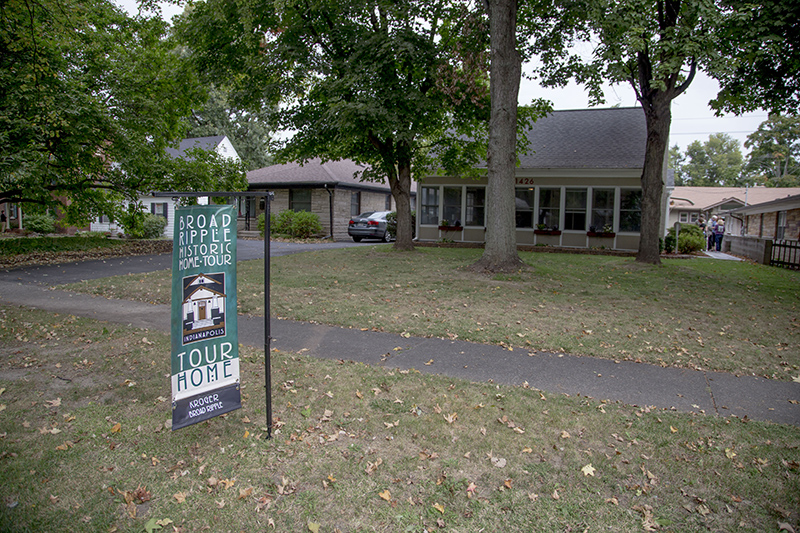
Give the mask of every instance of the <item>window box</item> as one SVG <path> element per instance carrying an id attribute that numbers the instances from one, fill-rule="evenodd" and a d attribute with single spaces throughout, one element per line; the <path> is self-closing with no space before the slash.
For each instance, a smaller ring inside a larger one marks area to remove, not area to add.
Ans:
<path id="1" fill-rule="evenodd" d="M 616 233 L 612 232 L 595 232 L 589 231 L 586 236 L 593 237 L 608 238 L 612 238 L 616 236 Z"/>
<path id="2" fill-rule="evenodd" d="M 562 234 L 561 230 L 550 230 L 542 229 L 544 230 L 537 229 L 533 231 L 535 235 L 545 235 L 558 236 Z"/>
<path id="3" fill-rule="evenodd" d="M 461 231 L 463 230 L 463 226 L 441 226 L 441 225 L 437 228 L 441 231 Z"/>

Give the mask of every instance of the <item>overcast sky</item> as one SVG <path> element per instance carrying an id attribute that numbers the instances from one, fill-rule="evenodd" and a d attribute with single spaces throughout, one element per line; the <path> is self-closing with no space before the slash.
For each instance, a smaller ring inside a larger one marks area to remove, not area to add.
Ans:
<path id="1" fill-rule="evenodd" d="M 740 142 L 744 154 L 748 151 L 742 146 L 748 135 L 757 129 L 761 122 L 767 119 L 767 112 L 761 111 L 737 116 L 729 114 L 717 118 L 707 104 L 718 92 L 717 82 L 699 73 L 686 92 L 673 101 L 670 146 L 677 144 L 683 152 L 695 140 L 705 142 L 712 133 L 728 133 Z M 535 82 L 523 79 L 520 88 L 519 103 L 524 106 L 536 98 L 546 98 L 552 101 L 555 110 L 581 109 L 589 107 L 587 94 L 582 88 L 572 84 L 563 89 L 543 89 Z M 605 92 L 606 104 L 600 107 L 610 107 L 616 105 L 624 107 L 639 107 L 632 89 L 627 84 L 608 88 Z M 169 21 L 174 15 L 182 12 L 182 7 L 162 2 L 162 16 Z M 114 0 L 132 15 L 138 11 L 137 0 Z"/>

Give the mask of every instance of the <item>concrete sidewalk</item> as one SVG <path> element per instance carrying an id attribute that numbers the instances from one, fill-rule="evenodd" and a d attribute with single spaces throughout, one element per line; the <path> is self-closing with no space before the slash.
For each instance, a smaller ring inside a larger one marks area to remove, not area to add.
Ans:
<path id="1" fill-rule="evenodd" d="M 598 400 L 618 401 L 628 404 L 715 415 L 744 417 L 800 426 L 800 383 L 775 381 L 757 377 L 736 377 L 729 374 L 660 367 L 624 361 L 617 363 L 603 359 L 536 352 L 521 348 L 511 351 L 501 347 L 434 338 L 406 338 L 399 335 L 320 325 L 273 318 L 270 324 L 273 348 L 291 352 L 301 352 L 315 357 L 358 361 L 377 366 L 404 369 L 414 368 L 422 372 L 440 374 L 476 381 L 529 386 L 546 392 L 588 396 Z M 13 271 L 0 274 L 0 304 L 24 306 L 161 331 L 169 333 L 170 311 L 169 306 L 108 299 L 52 289 L 47 287 L 79 278 L 79 271 L 87 271 L 90 265 L 42 267 L 36 274 Z M 260 317 L 239 316 L 239 343 L 260 348 L 264 346 L 264 320 Z M 130 259 L 111 266 L 108 261 L 102 263 L 103 275 L 120 274 L 148 265 L 163 265 L 163 257 Z"/>

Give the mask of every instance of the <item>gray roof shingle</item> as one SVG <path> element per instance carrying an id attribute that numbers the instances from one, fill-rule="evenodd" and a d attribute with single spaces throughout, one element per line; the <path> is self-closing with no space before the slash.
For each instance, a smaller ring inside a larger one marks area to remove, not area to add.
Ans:
<path id="1" fill-rule="evenodd" d="M 643 168 L 646 140 L 646 124 L 643 110 L 639 107 L 555 111 L 538 120 L 528 133 L 529 153 L 520 156 L 520 169 L 566 168 L 593 168 L 620 169 Z"/>

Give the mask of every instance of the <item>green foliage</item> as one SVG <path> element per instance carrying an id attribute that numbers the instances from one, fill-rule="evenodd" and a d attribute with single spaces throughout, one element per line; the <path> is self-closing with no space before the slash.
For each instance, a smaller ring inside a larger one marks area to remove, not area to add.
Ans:
<path id="1" fill-rule="evenodd" d="M 218 190 L 217 170 L 209 171 L 210 160 L 190 162 L 172 159 L 165 148 L 184 136 L 185 118 L 205 100 L 204 90 L 188 63 L 167 36 L 168 25 L 159 17 L 129 17 L 109 0 L 38 0 L 30 2 L 4 2 L 0 28 L 0 200 L 62 209 L 66 224 L 82 225 L 99 214 L 118 215 L 122 205 L 142 193 L 157 190 Z"/>
<path id="2" fill-rule="evenodd" d="M 387 230 L 390 235 L 395 236 L 397 229 L 397 211 L 393 211 L 387 214 Z M 412 210 L 411 212 L 412 234 L 412 238 L 416 238 L 416 211 Z"/>
<path id="3" fill-rule="evenodd" d="M 319 219 L 318 215 L 307 211 L 301 211 L 297 212 L 290 210 L 285 210 L 275 214 L 271 214 L 270 219 L 270 229 L 272 235 L 286 235 L 293 238 L 309 238 L 322 233 L 323 229 Z M 264 235 L 264 216 L 263 213 L 259 215 L 258 224 L 258 228 L 262 236 Z"/>
<path id="4" fill-rule="evenodd" d="M 305 161 L 314 157 L 337 160 L 345 157 L 366 165 L 361 179 L 390 182 L 398 206 L 402 206 L 396 246 L 411 245 L 408 205 L 412 175 L 424 175 L 431 169 L 468 169 L 485 156 L 485 133 L 489 107 L 487 70 L 488 26 L 485 16 L 451 0 L 424 2 L 380 2 L 378 6 L 356 0 L 309 2 L 292 0 L 276 3 L 236 2 L 211 0 L 197 4 L 176 26 L 176 32 L 191 51 L 190 57 L 209 80 L 228 85 L 238 104 L 253 109 L 282 102 L 277 117 L 278 127 L 294 131 L 276 158 L 280 161 Z"/>
<path id="5" fill-rule="evenodd" d="M 322 232 L 322 226 L 317 214 L 306 211 L 296 212 L 293 218 L 290 230 L 290 234 L 294 237 L 299 238 L 309 238 L 319 234 Z"/>
<path id="6" fill-rule="evenodd" d="M 285 210 L 275 214 L 276 213 L 271 214 L 270 222 L 272 234 L 279 234 L 290 235 L 293 222 L 296 213 L 291 210 Z M 263 231 L 263 227 L 259 228 Z"/>
<path id="7" fill-rule="evenodd" d="M 744 161 L 738 140 L 725 133 L 711 134 L 707 142 L 694 141 L 687 148 L 685 155 L 681 154 L 677 145 L 670 149 L 670 163 L 676 172 L 676 185 L 693 186 L 719 186 L 730 187 L 743 186 L 746 180 L 743 174 Z"/>
<path id="8" fill-rule="evenodd" d="M 685 254 L 690 254 L 705 249 L 706 242 L 706 238 L 699 226 L 692 224 L 682 224 L 678 238 L 678 253 Z M 675 249 L 675 227 L 670 227 L 664 240 L 664 245 L 667 251 L 672 253 Z"/>
<path id="9" fill-rule="evenodd" d="M 164 230 L 168 223 L 164 217 L 140 211 L 137 212 L 131 211 L 121 219 L 121 224 L 127 237 L 135 239 L 155 239 L 163 237 Z"/>
<path id="10" fill-rule="evenodd" d="M 54 217 L 48 213 L 36 213 L 32 214 L 26 215 L 25 214 L 23 224 L 25 228 L 35 233 L 43 234 L 54 233 L 56 229 L 56 221 Z"/>
<path id="11" fill-rule="evenodd" d="M 192 113 L 188 121 L 189 127 L 186 137 L 199 137 L 219 135 L 226 135 L 232 142 L 246 170 L 252 170 L 269 166 L 272 162 L 268 152 L 271 132 L 270 126 L 272 109 L 269 105 L 261 105 L 250 111 L 236 108 L 229 95 L 230 91 L 214 85 L 209 91 L 208 99 L 202 108 Z"/>
<path id="12" fill-rule="evenodd" d="M 749 135 L 744 147 L 751 148 L 747 164 L 747 170 L 755 177 L 756 181 L 775 187 L 800 187 L 800 116 L 794 115 L 790 116 L 770 115 L 768 119 L 760 124 L 758 129 Z"/>
<path id="13" fill-rule="evenodd" d="M 712 71 L 712 75 L 720 82 L 721 90 L 711 104 L 714 109 L 738 114 L 759 109 L 767 109 L 777 113 L 797 113 L 800 109 L 800 49 L 797 45 L 797 36 L 800 32 L 800 3 L 795 1 L 775 0 L 762 0 L 755 2 L 748 0 L 725 0 L 723 3 L 731 15 L 717 33 L 720 55 L 734 57 L 734 61 Z"/>

